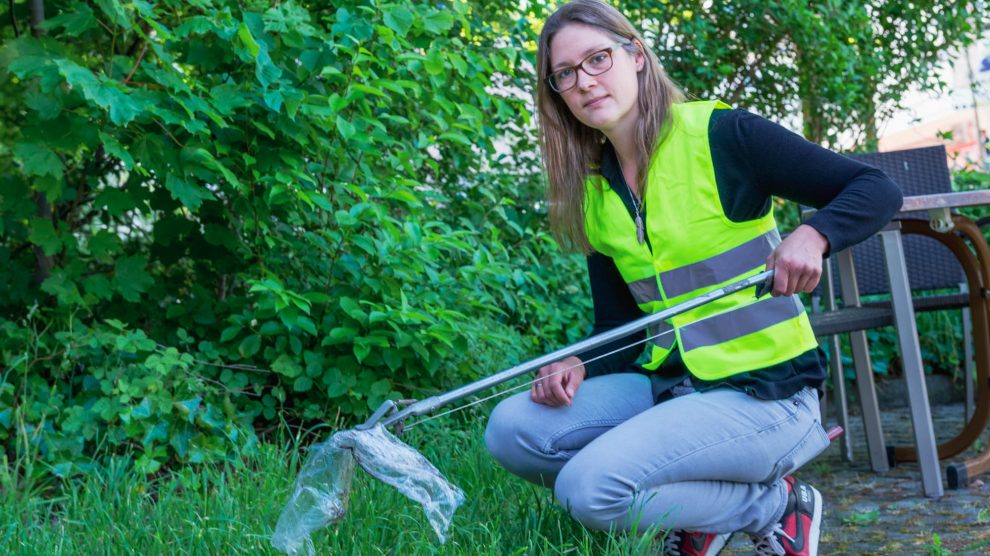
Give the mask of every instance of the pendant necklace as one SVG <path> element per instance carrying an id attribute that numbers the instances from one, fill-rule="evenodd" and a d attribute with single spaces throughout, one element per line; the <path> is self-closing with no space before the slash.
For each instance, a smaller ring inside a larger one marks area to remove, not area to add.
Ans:
<path id="1" fill-rule="evenodd" d="M 635 213 L 635 222 L 637 239 L 640 244 L 643 244 L 645 240 L 645 234 L 644 225 L 640 209 L 641 205 L 637 201 L 636 196 L 626 182 L 626 184 L 631 198 Z"/>

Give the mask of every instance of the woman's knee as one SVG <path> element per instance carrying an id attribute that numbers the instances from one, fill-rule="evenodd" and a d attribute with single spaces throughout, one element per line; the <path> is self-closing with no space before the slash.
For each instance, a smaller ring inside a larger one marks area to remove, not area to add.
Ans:
<path id="1" fill-rule="evenodd" d="M 571 515 L 577 521 L 587 528 L 599 530 L 627 529 L 634 503 L 634 493 L 631 486 L 617 480 L 599 466 L 583 465 L 581 461 L 571 461 L 562 468 L 557 478 L 554 489 L 556 499 Z"/>
<path id="2" fill-rule="evenodd" d="M 496 460 L 505 467 L 511 470 L 515 464 L 519 463 L 526 453 L 532 452 L 527 433 L 527 412 L 525 407 L 515 395 L 498 404 L 489 417 L 485 432 L 485 442 L 489 451 Z"/>

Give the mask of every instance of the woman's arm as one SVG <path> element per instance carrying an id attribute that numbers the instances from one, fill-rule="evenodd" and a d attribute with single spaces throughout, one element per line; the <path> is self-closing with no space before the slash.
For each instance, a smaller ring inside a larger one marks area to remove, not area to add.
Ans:
<path id="1" fill-rule="evenodd" d="M 594 310 L 594 325 L 591 335 L 601 333 L 641 317 L 645 315 L 635 302 L 625 282 L 611 258 L 598 253 L 594 253 L 587 258 L 587 263 Z M 645 338 L 645 332 L 640 332 L 580 354 L 580 358 L 585 362 L 587 377 L 626 371 L 643 350 L 643 344 L 639 344 L 594 361 L 589 361 L 596 357 L 634 343 Z"/>
<path id="2" fill-rule="evenodd" d="M 709 135 L 717 183 L 724 210 L 730 219 L 737 222 L 757 218 L 771 209 L 771 196 L 777 196 L 819 209 L 805 224 L 814 228 L 828 240 L 831 251 L 843 250 L 871 236 L 886 224 L 902 204 L 902 195 L 896 184 L 879 169 L 835 153 L 811 142 L 773 122 L 742 110 L 718 110 L 712 117 Z"/>
<path id="3" fill-rule="evenodd" d="M 793 232 L 766 262 L 777 269 L 774 294 L 789 295 L 798 291 L 811 291 L 817 284 L 821 271 L 821 258 L 833 251 L 842 250 L 871 236 L 885 225 L 902 204 L 902 195 L 897 185 L 878 169 L 827 150 L 772 122 L 742 110 L 720 110 L 713 115 L 709 136 L 718 187 L 724 210 L 731 220 L 742 221 L 761 216 L 771 209 L 771 197 L 777 196 L 820 209 L 817 213 Z"/>

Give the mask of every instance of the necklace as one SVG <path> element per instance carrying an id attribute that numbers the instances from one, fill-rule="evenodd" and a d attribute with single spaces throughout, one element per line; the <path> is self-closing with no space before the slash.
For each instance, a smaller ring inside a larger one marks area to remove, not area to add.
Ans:
<path id="1" fill-rule="evenodd" d="M 643 244 L 645 240 L 645 234 L 644 225 L 641 213 L 641 206 L 637 201 L 636 195 L 632 191 L 627 182 L 626 184 L 633 204 L 635 215 L 635 222 L 637 239 L 640 244 Z"/>

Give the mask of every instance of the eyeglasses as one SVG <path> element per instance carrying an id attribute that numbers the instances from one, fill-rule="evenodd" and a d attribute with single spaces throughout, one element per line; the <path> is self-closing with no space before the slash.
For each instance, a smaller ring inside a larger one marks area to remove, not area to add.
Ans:
<path id="1" fill-rule="evenodd" d="M 552 73 L 545 79 L 554 92 L 562 93 L 574 87 L 577 83 L 577 70 L 581 69 L 589 76 L 597 76 L 611 69 L 613 63 L 612 54 L 616 49 L 628 44 L 630 42 L 618 42 L 593 53 L 576 65 L 563 68 Z"/>

